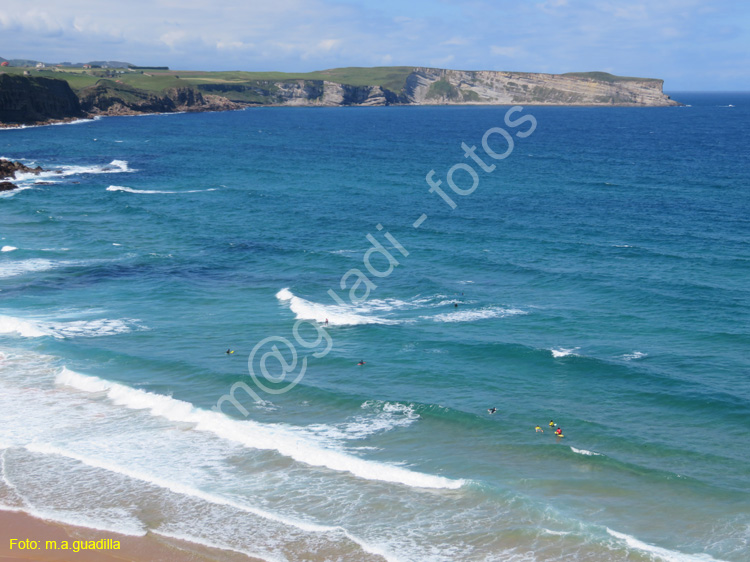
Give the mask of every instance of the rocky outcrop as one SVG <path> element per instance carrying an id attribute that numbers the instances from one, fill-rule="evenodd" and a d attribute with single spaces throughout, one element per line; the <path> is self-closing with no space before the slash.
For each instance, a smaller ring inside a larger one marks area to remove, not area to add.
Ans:
<path id="1" fill-rule="evenodd" d="M 4 159 L 0 159 L 0 180 L 3 180 L 15 178 L 17 172 L 25 173 L 29 173 L 37 175 L 44 170 L 40 167 L 32 168 L 26 166 L 20 162 Z M 0 181 L 0 192 L 16 189 L 18 186 L 8 181 Z"/>
<path id="2" fill-rule="evenodd" d="M 188 111 L 221 111 L 239 109 L 248 105 L 343 106 L 484 104 L 491 105 L 521 104 L 527 105 L 658 106 L 680 105 L 663 94 L 663 80 L 619 77 L 600 72 L 555 75 L 550 74 L 488 71 L 464 71 L 417 67 L 394 67 L 386 87 L 378 84 L 364 85 L 361 74 L 356 85 L 337 82 L 333 71 L 320 72 L 335 79 L 298 79 L 203 82 L 196 88 L 191 86 L 173 88 L 157 93 L 145 91 L 115 80 L 101 79 L 96 84 L 81 89 L 77 96 L 65 81 L 47 78 L 0 74 L 0 124 L 41 123 L 98 115 L 126 115 Z"/>
<path id="3" fill-rule="evenodd" d="M 84 88 L 79 92 L 82 109 L 92 115 L 131 115 L 149 113 L 167 113 L 185 111 L 217 111 L 242 108 L 241 105 L 217 96 L 204 96 L 199 92 L 189 87 L 169 89 L 159 95 L 151 93 L 120 83 L 109 80 L 99 80 L 95 85 Z"/>
<path id="4" fill-rule="evenodd" d="M 426 68 L 415 68 L 408 78 L 402 94 L 407 103 L 430 104 L 469 103 L 486 104 L 571 105 L 669 106 L 678 104 L 663 93 L 663 81 L 655 79 L 622 78 L 604 73 L 575 73 L 559 75 L 549 74 L 501 72 L 491 71 L 460 71 Z"/>
<path id="5" fill-rule="evenodd" d="M 218 93 L 230 99 L 255 105 L 325 106 L 372 105 L 388 105 L 402 102 L 398 95 L 380 86 L 357 86 L 322 80 L 293 80 L 273 82 L 263 80 L 237 84 L 220 83 L 200 85 L 199 89 L 205 94 L 209 92 Z"/>
<path id="6" fill-rule="evenodd" d="M 0 179 L 10 179 L 15 178 L 17 172 L 26 173 L 31 173 L 37 175 L 44 170 L 41 167 L 31 168 L 19 162 L 5 159 L 0 159 Z"/>
<path id="7" fill-rule="evenodd" d="M 0 125 L 13 126 L 24 124 L 40 124 L 64 121 L 100 115 L 130 115 L 148 113 L 165 113 L 185 111 L 219 111 L 239 109 L 245 106 L 214 95 L 204 96 L 192 87 L 172 88 L 158 94 L 148 92 L 111 80 L 99 80 L 95 85 L 84 88 L 76 94 L 65 80 L 4 74 L 0 74 Z"/>
<path id="8" fill-rule="evenodd" d="M 661 106 L 680 105 L 663 94 L 663 80 L 619 77 L 599 72 L 556 75 L 552 74 L 502 72 L 494 71 L 463 71 L 416 67 L 406 77 L 404 85 L 398 92 L 377 85 L 357 86 L 322 80 L 251 81 L 239 83 L 200 84 L 201 91 L 219 93 L 233 100 L 262 105 L 328 106 L 365 105 L 430 105 L 471 104 L 580 105 Z"/>
<path id="9" fill-rule="evenodd" d="M 17 124 L 37 123 L 52 120 L 59 120 L 79 118 L 84 116 L 77 97 L 66 81 L 40 77 L 30 77 L 8 74 L 0 74 L 0 123 Z"/>

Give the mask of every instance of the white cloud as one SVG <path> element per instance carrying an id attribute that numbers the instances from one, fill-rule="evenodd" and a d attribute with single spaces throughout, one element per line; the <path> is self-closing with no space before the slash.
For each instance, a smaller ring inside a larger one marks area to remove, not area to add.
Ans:
<path id="1" fill-rule="evenodd" d="M 519 55 L 523 50 L 517 47 L 505 46 L 506 47 L 493 45 L 490 48 L 490 53 L 496 56 L 511 57 L 515 57 Z"/>
<path id="2" fill-rule="evenodd" d="M 710 75 L 717 59 L 740 65 L 748 6 L 744 2 L 730 6 L 710 0 L 577 0 L 536 0 L 532 2 L 436 0 L 431 4 L 368 3 L 363 0 L 249 0 L 243 3 L 229 0 L 131 0 L 127 3 L 110 0 L 3 0 L 0 12 L 1 57 L 10 58 L 33 58 L 50 62 L 63 61 L 120 60 L 141 64 L 167 65 L 179 69 L 213 70 L 228 69 L 301 71 L 339 66 L 418 65 L 472 69 L 485 68 L 522 70 L 557 72 L 613 68 L 616 74 L 647 75 L 661 78 Z"/>
<path id="3" fill-rule="evenodd" d="M 467 45 L 469 42 L 467 38 L 461 37 L 456 36 L 442 42 L 441 45 L 452 46 L 450 45 L 456 46 L 460 46 Z"/>

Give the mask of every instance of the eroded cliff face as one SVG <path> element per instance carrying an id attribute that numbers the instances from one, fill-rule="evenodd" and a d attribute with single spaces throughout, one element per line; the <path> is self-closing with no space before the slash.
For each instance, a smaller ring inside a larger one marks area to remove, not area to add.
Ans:
<path id="1" fill-rule="evenodd" d="M 428 104 L 467 103 L 500 104 L 579 105 L 608 105 L 663 106 L 679 105 L 662 92 L 663 81 L 654 79 L 598 79 L 582 75 L 565 75 L 478 71 L 460 71 L 424 68 L 416 68 L 408 78 L 403 94 L 409 103 Z"/>
<path id="2" fill-rule="evenodd" d="M 240 84 L 207 84 L 199 87 L 204 94 L 210 92 L 223 95 L 230 99 L 234 96 L 251 104 L 267 105 L 314 106 L 385 105 L 403 102 L 399 95 L 379 86 L 356 86 L 321 80 L 292 80 L 290 81 L 258 81 Z"/>
<path id="3" fill-rule="evenodd" d="M 199 92 L 191 88 L 173 88 L 165 91 L 162 95 L 158 95 L 107 80 L 101 80 L 95 85 L 82 89 L 79 94 L 82 109 L 92 115 L 130 115 L 148 113 L 166 113 L 184 111 L 212 111 L 238 109 L 243 106 L 217 96 L 204 96 Z"/>
<path id="4" fill-rule="evenodd" d="M 37 77 L 29 77 L 6 74 L 0 74 L 0 123 L 19 124 L 41 122 L 60 119 L 83 117 L 84 115 L 76 95 L 66 81 Z"/>
<path id="5" fill-rule="evenodd" d="M 110 80 L 101 80 L 94 85 L 83 89 L 76 94 L 65 80 L 38 77 L 0 74 L 0 125 L 36 124 L 102 115 L 130 115 L 148 113 L 164 113 L 184 111 L 218 111 L 239 109 L 244 106 L 215 95 L 204 95 L 190 87 L 170 89 L 157 95 Z"/>
<path id="6" fill-rule="evenodd" d="M 260 81 L 237 84 L 209 84 L 200 86 L 201 90 L 220 93 L 232 99 L 233 95 L 250 103 L 264 105 L 326 106 L 403 104 L 408 105 L 484 104 L 595 105 L 664 106 L 679 105 L 662 92 L 663 80 L 622 78 L 602 73 L 589 73 L 565 75 L 499 72 L 493 71 L 462 71 L 428 68 L 414 68 L 401 91 L 395 92 L 379 86 L 355 86 L 320 80 Z"/>
<path id="7" fill-rule="evenodd" d="M 401 90 L 397 92 L 378 85 L 352 85 L 324 80 L 260 80 L 236 83 L 223 82 L 202 84 L 197 87 L 174 88 L 157 94 L 138 89 L 118 81 L 103 79 L 75 94 L 66 81 L 47 78 L 0 74 L 0 124 L 36 123 L 98 115 L 129 115 L 147 113 L 167 113 L 181 111 L 217 111 L 239 109 L 247 105 L 335 106 L 432 105 L 461 104 L 590 105 L 664 106 L 679 105 L 663 93 L 661 80 L 616 77 L 605 73 L 584 73 L 560 75 L 487 71 L 464 71 L 417 67 L 409 73 Z"/>

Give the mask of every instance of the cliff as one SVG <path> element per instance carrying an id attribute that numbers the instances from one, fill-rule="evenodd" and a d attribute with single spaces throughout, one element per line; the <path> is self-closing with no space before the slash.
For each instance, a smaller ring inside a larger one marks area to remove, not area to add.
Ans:
<path id="1" fill-rule="evenodd" d="M 76 95 L 67 82 L 43 77 L 29 77 L 6 74 L 0 74 L 0 123 L 23 124 L 82 117 L 84 115 Z"/>
<path id="2" fill-rule="evenodd" d="M 124 84 L 109 80 L 98 80 L 95 85 L 83 88 L 79 93 L 80 102 L 82 109 L 91 115 L 130 115 L 148 113 L 166 113 L 184 111 L 216 111 L 242 108 L 242 106 L 217 96 L 205 96 L 191 87 L 171 88 L 159 94 L 153 93 Z"/>
<path id="3" fill-rule="evenodd" d="M 8 74 L 0 74 L 0 125 L 40 124 L 103 115 L 130 115 L 146 113 L 164 113 L 186 111 L 218 111 L 238 109 L 244 106 L 218 96 L 204 95 L 188 84 L 181 87 L 173 87 L 157 93 L 140 89 L 117 81 L 102 79 L 92 85 L 82 88 L 76 93 L 64 79 Z"/>
<path id="4" fill-rule="evenodd" d="M 490 71 L 465 71 L 418 67 L 387 67 L 359 68 L 353 67 L 298 74 L 267 72 L 132 71 L 103 71 L 94 73 L 77 71 L 40 71 L 55 78 L 0 73 L 0 124 L 36 123 L 98 115 L 125 115 L 187 111 L 217 111 L 237 109 L 249 105 L 330 106 L 435 105 L 466 104 L 511 105 L 662 106 L 680 105 L 662 92 L 663 80 L 621 77 L 601 72 L 554 74 Z M 78 88 L 75 93 L 66 80 Z"/>
<path id="5" fill-rule="evenodd" d="M 403 94 L 410 103 L 429 104 L 462 103 L 545 105 L 615 105 L 638 106 L 666 106 L 679 105 L 663 93 L 663 81 L 655 79 L 625 78 L 599 72 L 562 74 L 519 73 L 491 71 L 458 71 L 427 68 L 416 68 L 407 79 Z"/>
<path id="6" fill-rule="evenodd" d="M 333 80 L 315 79 L 251 80 L 215 83 L 200 83 L 197 87 L 204 92 L 218 93 L 234 101 L 262 105 L 327 106 L 358 105 L 436 105 L 465 104 L 584 105 L 665 106 L 680 105 L 662 92 L 663 80 L 653 79 L 620 77 L 600 72 L 561 74 L 548 74 L 492 71 L 464 71 L 417 67 L 406 69 L 399 80 L 393 80 L 394 74 L 388 74 L 388 84 L 350 84 Z M 343 73 L 337 70 L 309 73 L 316 76 L 329 74 L 332 78 Z M 348 71 L 347 78 L 359 81 L 355 69 L 342 69 Z"/>
<path id="7" fill-rule="evenodd" d="M 378 85 L 368 85 L 360 86 L 344 84 L 325 80 L 298 80 L 272 81 L 263 80 L 236 84 L 226 83 L 204 84 L 197 86 L 201 91 L 220 94 L 231 101 L 256 105 L 331 106 L 347 106 L 351 105 L 374 106 L 388 105 L 408 102 L 397 94 Z"/>

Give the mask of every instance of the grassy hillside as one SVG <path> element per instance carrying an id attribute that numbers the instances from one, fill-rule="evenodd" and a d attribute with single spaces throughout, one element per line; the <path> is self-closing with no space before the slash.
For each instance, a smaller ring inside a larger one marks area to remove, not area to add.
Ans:
<path id="1" fill-rule="evenodd" d="M 168 88 L 190 86 L 199 87 L 209 85 L 266 86 L 271 82 L 286 82 L 298 80 L 325 80 L 353 86 L 380 86 L 394 92 L 399 92 L 404 88 L 407 78 L 414 67 L 399 66 L 395 67 L 348 67 L 301 73 L 228 71 L 207 72 L 202 71 L 150 69 L 127 70 L 113 69 L 86 69 L 69 67 L 39 70 L 26 67 L 2 67 L 1 71 L 11 74 L 20 74 L 26 71 L 32 76 L 41 76 L 66 80 L 75 91 L 94 84 L 102 78 L 109 78 L 148 92 L 159 93 Z M 608 82 L 649 80 L 642 78 L 617 76 L 603 72 L 575 72 L 564 74 L 564 76 Z"/>
<path id="2" fill-rule="evenodd" d="M 0 72 L 11 74 L 22 74 L 27 71 L 31 77 L 43 77 L 61 79 L 67 81 L 72 88 L 77 91 L 95 84 L 100 80 L 107 79 L 120 82 L 126 85 L 152 93 L 160 93 L 169 88 L 178 87 L 187 87 L 192 84 L 173 75 L 152 73 L 145 71 L 128 71 L 118 72 L 95 69 L 80 69 L 67 67 L 63 70 L 41 69 L 18 67 L 1 67 Z"/>
<path id="3" fill-rule="evenodd" d="M 589 79 L 604 82 L 610 82 L 610 83 L 626 81 L 648 81 L 653 79 L 634 77 L 617 76 L 604 72 L 594 71 L 592 72 L 574 72 L 562 74 L 562 76 L 577 78 Z"/>

